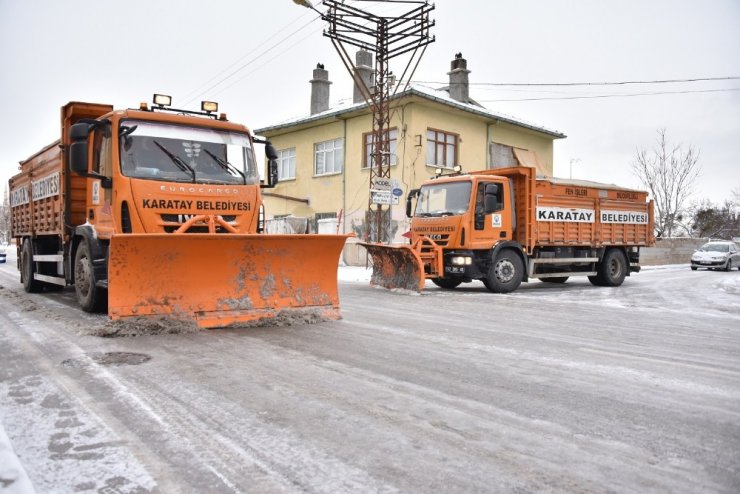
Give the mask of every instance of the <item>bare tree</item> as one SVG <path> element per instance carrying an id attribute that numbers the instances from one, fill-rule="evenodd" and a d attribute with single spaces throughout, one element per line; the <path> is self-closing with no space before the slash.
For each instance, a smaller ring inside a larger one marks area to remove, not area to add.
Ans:
<path id="1" fill-rule="evenodd" d="M 692 206 L 692 212 L 690 216 L 691 222 L 691 230 L 697 237 L 717 238 L 730 240 L 734 237 L 740 236 L 740 204 L 731 199 L 727 199 L 721 204 L 714 204 L 709 200 L 705 199 Z"/>
<path id="2" fill-rule="evenodd" d="M 632 169 L 650 193 L 654 201 L 655 211 L 655 225 L 656 235 L 660 237 L 670 237 L 681 223 L 687 206 L 687 202 L 693 191 L 695 182 L 701 171 L 701 167 L 698 163 L 699 157 L 699 151 L 691 145 L 685 150 L 681 144 L 674 145 L 668 142 L 665 128 L 657 130 L 656 145 L 651 149 L 638 148 L 635 160 L 632 164 Z"/>

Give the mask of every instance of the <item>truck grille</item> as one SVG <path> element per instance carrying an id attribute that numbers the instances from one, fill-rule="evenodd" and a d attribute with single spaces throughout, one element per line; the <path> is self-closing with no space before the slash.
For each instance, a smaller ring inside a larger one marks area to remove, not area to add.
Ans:
<path id="1" fill-rule="evenodd" d="M 448 234 L 432 234 L 430 235 L 426 235 L 426 237 L 435 242 L 437 245 L 442 246 L 447 246 L 449 242 L 449 239 L 450 235 Z"/>
<path id="2" fill-rule="evenodd" d="M 161 216 L 163 230 L 167 233 L 173 233 L 179 229 L 184 223 L 190 219 L 191 215 L 163 214 Z M 201 225 L 195 224 L 189 228 L 186 233 L 209 233 L 208 226 L 206 225 Z M 223 220 L 233 224 L 236 219 L 236 215 L 222 215 Z M 216 226 L 216 233 L 228 233 L 225 229 L 219 226 Z"/>

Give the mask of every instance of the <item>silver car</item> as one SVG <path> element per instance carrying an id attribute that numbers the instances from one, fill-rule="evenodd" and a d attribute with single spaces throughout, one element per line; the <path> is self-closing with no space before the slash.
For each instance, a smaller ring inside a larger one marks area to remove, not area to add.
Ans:
<path id="1" fill-rule="evenodd" d="M 691 270 L 697 270 L 698 268 L 717 269 L 722 269 L 729 272 L 734 266 L 740 270 L 740 252 L 734 242 L 728 241 L 710 241 L 695 251 L 691 258 Z"/>

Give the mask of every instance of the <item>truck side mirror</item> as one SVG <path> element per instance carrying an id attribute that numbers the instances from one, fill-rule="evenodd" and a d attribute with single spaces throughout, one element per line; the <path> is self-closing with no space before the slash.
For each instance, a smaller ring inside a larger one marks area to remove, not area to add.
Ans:
<path id="1" fill-rule="evenodd" d="M 268 187 L 272 188 L 276 186 L 279 180 L 278 165 L 278 161 L 277 163 L 278 156 L 277 152 L 272 144 L 268 140 L 265 144 L 265 154 L 268 160 L 267 171 Z"/>
<path id="2" fill-rule="evenodd" d="M 272 144 L 266 140 L 255 138 L 253 142 L 264 144 L 265 146 L 265 157 L 267 158 L 266 177 L 266 184 L 261 182 L 261 188 L 272 188 L 276 186 L 279 181 L 278 164 L 277 160 L 278 156 L 277 152 Z"/>
<path id="3" fill-rule="evenodd" d="M 278 155 L 276 150 L 275 147 L 271 144 L 268 140 L 265 144 L 265 154 L 269 161 L 275 161 L 278 159 Z"/>
<path id="4" fill-rule="evenodd" d="M 87 123 L 76 123 L 70 127 L 70 131 L 69 135 L 71 142 L 69 149 L 69 166 L 72 171 L 81 175 L 86 175 L 88 170 L 88 136 L 91 129 L 91 125 Z"/>
<path id="5" fill-rule="evenodd" d="M 410 190 L 407 196 L 406 203 L 406 216 L 409 218 L 413 217 L 412 216 L 412 203 L 413 199 L 417 197 L 419 195 L 420 189 L 413 189 L 411 190 Z"/>
<path id="6" fill-rule="evenodd" d="M 499 185 L 497 184 L 490 183 L 485 185 L 484 200 L 484 208 L 486 213 L 494 212 L 499 209 L 499 203 L 498 199 L 499 189 Z"/>
<path id="7" fill-rule="evenodd" d="M 270 159 L 267 166 L 267 176 L 268 182 L 267 187 L 272 188 L 276 186 L 279 180 L 278 173 L 278 164 L 276 160 Z"/>

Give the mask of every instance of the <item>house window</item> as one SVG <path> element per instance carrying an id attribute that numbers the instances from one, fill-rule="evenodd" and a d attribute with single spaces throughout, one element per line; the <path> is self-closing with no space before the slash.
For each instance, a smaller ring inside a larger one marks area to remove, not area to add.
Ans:
<path id="1" fill-rule="evenodd" d="M 295 165 L 296 165 L 296 148 L 290 148 L 277 151 L 278 157 L 278 176 L 279 180 L 295 179 L 296 175 Z"/>
<path id="2" fill-rule="evenodd" d="M 457 162 L 457 152 L 459 136 L 456 134 L 449 133 L 439 130 L 427 129 L 427 165 L 439 167 L 452 168 Z"/>
<path id="3" fill-rule="evenodd" d="M 512 146 L 491 142 L 490 145 L 490 168 L 496 168 L 513 167 L 518 165 L 518 161 L 514 155 Z"/>
<path id="4" fill-rule="evenodd" d="M 365 133 L 363 136 L 363 143 L 364 153 L 362 165 L 363 170 L 375 165 L 373 155 L 372 157 L 374 137 L 373 133 Z M 388 137 L 388 149 L 390 153 L 388 164 L 392 165 L 397 165 L 397 146 L 398 132 L 397 128 L 392 128 L 385 132 Z"/>
<path id="5" fill-rule="evenodd" d="M 343 162 L 344 158 L 343 151 L 343 139 L 336 139 L 334 140 L 326 141 L 315 144 L 315 175 L 319 176 L 322 175 L 341 173 L 343 168 Z"/>

